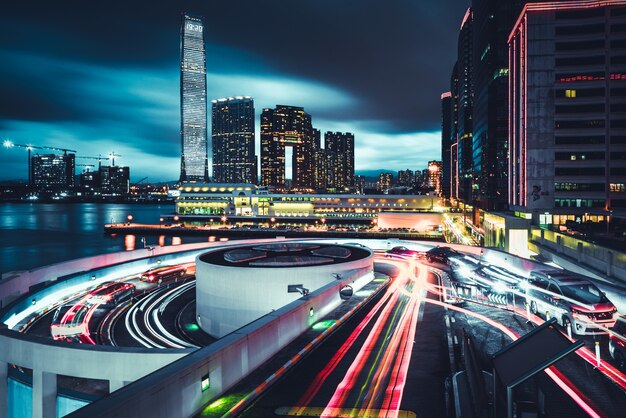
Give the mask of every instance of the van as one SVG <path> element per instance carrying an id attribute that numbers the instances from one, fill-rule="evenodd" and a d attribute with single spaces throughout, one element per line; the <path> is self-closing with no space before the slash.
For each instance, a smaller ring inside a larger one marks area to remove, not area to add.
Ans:
<path id="1" fill-rule="evenodd" d="M 532 313 L 547 318 L 556 318 L 557 322 L 565 329 L 571 327 L 572 333 L 580 335 L 589 335 L 607 333 L 594 325 L 610 328 L 614 326 L 617 316 L 617 310 L 613 304 L 597 286 L 582 276 L 563 270 L 531 271 L 526 293 L 526 300 Z"/>

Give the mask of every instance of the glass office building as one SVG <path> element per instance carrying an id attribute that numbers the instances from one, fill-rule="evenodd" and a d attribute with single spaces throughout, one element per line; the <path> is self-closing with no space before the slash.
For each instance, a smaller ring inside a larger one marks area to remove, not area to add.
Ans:
<path id="1" fill-rule="evenodd" d="M 180 79 L 181 85 L 180 91 L 181 103 L 181 181 L 208 181 L 207 122 L 206 77 L 206 60 L 203 33 L 203 24 L 201 18 L 184 14 L 181 31 L 181 75 Z"/>

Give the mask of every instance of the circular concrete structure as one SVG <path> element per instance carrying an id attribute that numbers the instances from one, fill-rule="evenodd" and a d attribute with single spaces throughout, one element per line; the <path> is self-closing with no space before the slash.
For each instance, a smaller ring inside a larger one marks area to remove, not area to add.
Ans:
<path id="1" fill-rule="evenodd" d="M 352 274 L 373 271 L 373 252 L 368 248 L 349 245 L 301 242 L 277 243 L 239 246 L 219 249 L 199 255 L 196 260 L 196 319 L 201 328 L 210 335 L 219 338 L 330 283 L 346 278 Z"/>

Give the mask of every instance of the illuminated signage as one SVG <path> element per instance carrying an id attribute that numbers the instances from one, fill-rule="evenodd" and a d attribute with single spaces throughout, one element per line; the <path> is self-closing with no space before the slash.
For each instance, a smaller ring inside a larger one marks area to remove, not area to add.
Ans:
<path id="1" fill-rule="evenodd" d="M 202 33 L 203 29 L 203 26 L 199 24 L 189 23 L 186 24 L 186 29 L 192 31 L 194 31 Z"/>
<path id="2" fill-rule="evenodd" d="M 202 377 L 201 384 L 201 388 L 202 392 L 206 391 L 210 386 L 209 375 L 206 375 Z"/>

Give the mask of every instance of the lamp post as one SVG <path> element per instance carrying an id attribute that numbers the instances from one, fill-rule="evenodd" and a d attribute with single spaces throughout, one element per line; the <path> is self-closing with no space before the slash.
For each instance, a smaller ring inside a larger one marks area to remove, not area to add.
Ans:
<path id="1" fill-rule="evenodd" d="M 159 220 L 160 224 L 160 228 L 164 227 L 163 226 L 164 218 L 162 217 L 161 216 Z"/>
<path id="2" fill-rule="evenodd" d="M 224 215 L 222 216 L 220 217 L 222 218 L 220 218 L 224 226 L 225 226 L 227 219 L 228 218 Z"/>
<path id="3" fill-rule="evenodd" d="M 130 213 L 127 217 L 129 227 L 132 220 L 133 220 L 133 216 Z"/>

